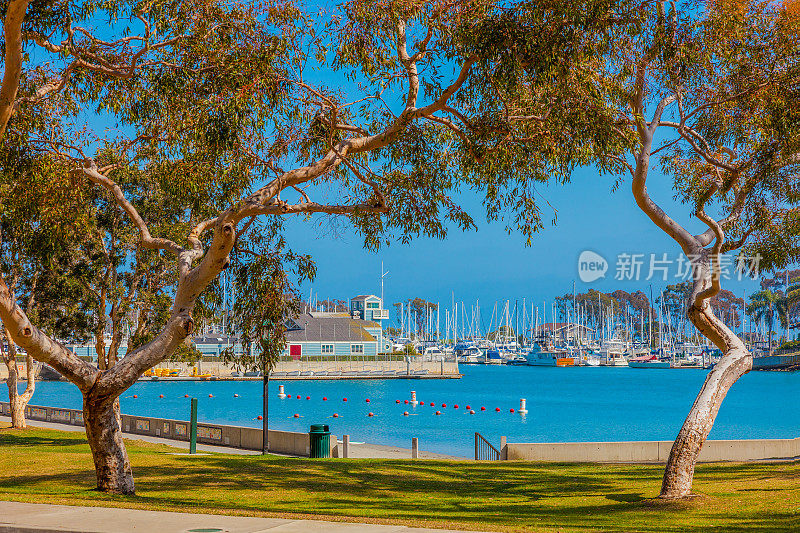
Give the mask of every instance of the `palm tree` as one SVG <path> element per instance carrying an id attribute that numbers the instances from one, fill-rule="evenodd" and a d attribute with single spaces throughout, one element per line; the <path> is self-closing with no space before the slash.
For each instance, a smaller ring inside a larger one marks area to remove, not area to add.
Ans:
<path id="1" fill-rule="evenodd" d="M 798 320 L 798 315 L 800 315 L 800 277 L 796 277 L 791 280 L 791 284 L 787 287 L 786 306 L 787 320 L 789 327 L 800 325 L 800 320 Z"/>
<path id="2" fill-rule="evenodd" d="M 787 299 L 780 291 L 774 292 L 768 289 L 764 289 L 755 293 L 751 297 L 751 301 L 747 308 L 747 312 L 757 322 L 763 321 L 768 329 L 769 343 L 769 353 L 772 354 L 772 345 L 773 329 L 776 315 L 784 329 L 788 325 L 787 308 Z"/>

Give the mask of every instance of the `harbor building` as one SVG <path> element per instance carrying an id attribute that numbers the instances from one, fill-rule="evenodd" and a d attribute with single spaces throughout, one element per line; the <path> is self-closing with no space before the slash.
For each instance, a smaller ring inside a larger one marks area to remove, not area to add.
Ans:
<path id="1" fill-rule="evenodd" d="M 554 323 L 546 323 L 538 326 L 538 331 L 533 332 L 535 336 L 543 334 L 549 336 L 555 341 L 564 343 L 569 342 L 574 344 L 583 343 L 587 343 L 595 338 L 595 330 L 581 324 L 560 322 Z"/>
<path id="2" fill-rule="evenodd" d="M 287 330 L 286 334 L 287 346 L 285 354 L 296 360 L 308 357 L 319 357 L 323 359 L 372 358 L 388 350 L 384 342 L 382 321 L 388 319 L 388 311 L 382 308 L 382 299 L 373 295 L 360 295 L 350 299 L 350 313 L 309 311 L 286 321 Z"/>

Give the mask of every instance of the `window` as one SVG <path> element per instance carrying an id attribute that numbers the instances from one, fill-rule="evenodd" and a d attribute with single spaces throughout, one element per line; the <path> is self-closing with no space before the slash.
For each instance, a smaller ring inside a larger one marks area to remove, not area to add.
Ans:
<path id="1" fill-rule="evenodd" d="M 333 354 L 334 352 L 334 345 L 332 344 L 322 344 L 321 347 L 321 352 L 323 355 L 328 354 Z"/>
<path id="2" fill-rule="evenodd" d="M 363 354 L 364 352 L 364 345 L 362 344 L 351 344 L 351 354 Z"/>
<path id="3" fill-rule="evenodd" d="M 368 302 L 367 305 L 367 309 L 378 309 L 380 308 L 380 304 L 377 302 Z"/>

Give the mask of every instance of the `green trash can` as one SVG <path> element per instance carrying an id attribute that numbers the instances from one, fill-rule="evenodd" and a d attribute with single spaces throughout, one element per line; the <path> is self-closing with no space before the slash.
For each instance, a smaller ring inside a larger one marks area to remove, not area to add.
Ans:
<path id="1" fill-rule="evenodd" d="M 310 458 L 330 458 L 330 435 L 329 426 L 325 424 L 312 424 L 309 431 L 310 441 Z"/>

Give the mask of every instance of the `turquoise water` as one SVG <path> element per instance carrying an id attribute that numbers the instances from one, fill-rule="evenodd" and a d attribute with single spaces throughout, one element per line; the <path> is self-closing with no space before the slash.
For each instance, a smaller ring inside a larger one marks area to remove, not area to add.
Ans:
<path id="1" fill-rule="evenodd" d="M 306 432 L 311 423 L 328 423 L 335 435 L 351 434 L 351 440 L 410 447 L 411 437 L 418 437 L 423 450 L 469 457 L 472 453 L 474 432 L 478 431 L 496 444 L 502 434 L 511 442 L 613 441 L 620 440 L 668 440 L 674 438 L 706 375 L 704 370 L 633 369 L 629 368 L 559 368 L 462 365 L 463 380 L 415 380 L 271 381 L 270 386 L 270 428 Z M 204 422 L 260 427 L 261 381 L 213 382 L 139 382 L 120 398 L 124 413 L 187 420 L 189 415 L 189 395 L 199 398 L 199 420 Z M 791 438 L 800 436 L 800 373 L 774 372 L 752 372 L 738 381 L 722 405 L 711 439 Z M 38 385 L 32 404 L 73 408 L 81 408 L 81 395 L 76 387 L 66 382 L 44 382 Z M 413 389 L 425 406 L 403 404 Z M 528 415 L 508 412 L 519 408 L 519 398 L 527 398 Z M 278 399 L 278 384 L 283 384 L 293 399 Z M 7 388 L 1 387 L 0 399 L 7 400 Z M 466 404 L 476 412 L 473 416 L 465 412 Z"/>

